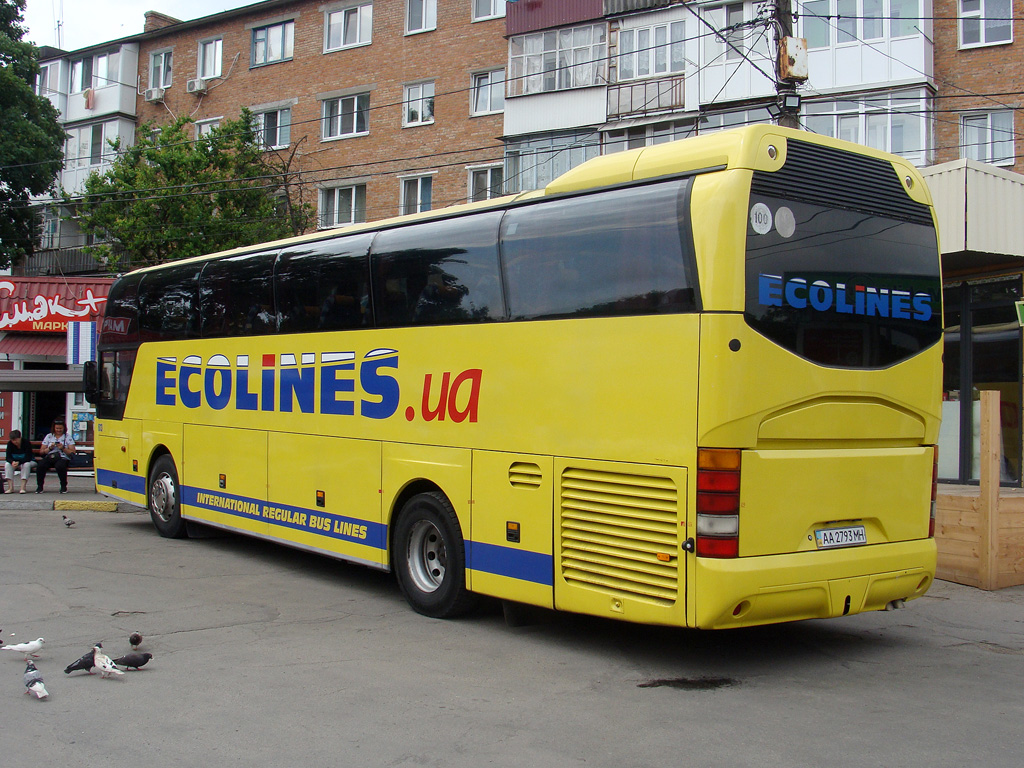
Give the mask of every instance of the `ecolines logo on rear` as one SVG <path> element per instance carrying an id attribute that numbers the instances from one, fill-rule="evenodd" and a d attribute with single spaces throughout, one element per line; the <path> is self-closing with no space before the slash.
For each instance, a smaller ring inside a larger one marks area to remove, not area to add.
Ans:
<path id="1" fill-rule="evenodd" d="M 175 357 L 160 357 L 156 359 L 155 404 L 170 406 L 181 405 L 192 410 L 205 406 L 218 410 L 316 413 L 327 415 L 356 416 L 374 419 L 386 419 L 397 413 L 401 400 L 400 384 L 392 373 L 400 367 L 398 350 L 381 348 L 368 352 L 357 362 L 355 352 L 284 354 L 264 354 L 259 357 L 260 366 L 251 366 L 250 355 L 237 355 L 234 366 L 224 354 L 213 354 L 205 363 L 200 355 L 188 355 L 179 363 Z M 435 405 L 431 405 L 433 374 L 425 374 L 419 414 L 424 421 L 443 420 L 476 422 L 482 374 L 482 369 L 469 369 L 452 378 L 451 372 L 443 372 Z M 417 409 L 408 405 L 405 414 L 407 421 L 416 420 Z M 356 397 L 356 380 L 363 396 Z"/>
<path id="2" fill-rule="evenodd" d="M 841 314 L 845 314 L 925 321 L 929 320 L 933 314 L 931 294 L 927 293 L 857 284 L 802 277 L 785 278 L 781 276 L 761 273 L 759 277 L 758 303 L 764 306 L 786 306 L 797 309 L 811 308 L 823 312 L 831 310 Z"/>

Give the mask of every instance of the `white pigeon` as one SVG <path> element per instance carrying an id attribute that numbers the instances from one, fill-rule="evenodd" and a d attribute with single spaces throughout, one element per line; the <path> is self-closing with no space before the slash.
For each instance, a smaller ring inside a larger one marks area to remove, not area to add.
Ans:
<path id="1" fill-rule="evenodd" d="M 100 646 L 94 646 L 94 653 L 93 666 L 99 670 L 101 677 L 105 678 L 112 675 L 123 676 L 124 672 L 116 667 L 110 657 L 103 653 Z"/>
<path id="2" fill-rule="evenodd" d="M 39 699 L 47 699 L 49 695 L 45 687 L 42 674 L 38 671 L 33 662 L 29 659 L 24 675 L 24 681 L 26 688 L 26 694 L 31 693 Z"/>
<path id="3" fill-rule="evenodd" d="M 31 657 L 39 658 L 37 652 L 41 650 L 44 641 L 41 637 L 35 640 L 11 645 L 4 645 L 0 650 L 9 650 L 24 654 L 26 662 Z"/>

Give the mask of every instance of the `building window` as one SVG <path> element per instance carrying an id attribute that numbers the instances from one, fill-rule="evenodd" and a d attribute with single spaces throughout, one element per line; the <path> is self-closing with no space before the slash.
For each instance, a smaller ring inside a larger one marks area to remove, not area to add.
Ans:
<path id="1" fill-rule="evenodd" d="M 258 142 L 264 149 L 274 149 L 288 147 L 290 140 L 291 108 L 282 108 L 258 113 L 254 115 Z"/>
<path id="2" fill-rule="evenodd" d="M 471 98 L 471 114 L 486 114 L 502 112 L 504 105 L 505 69 L 500 69 L 473 75 L 473 80 Z"/>
<path id="3" fill-rule="evenodd" d="M 69 85 L 70 93 L 79 93 L 91 88 L 97 88 L 118 83 L 119 53 L 114 51 L 71 61 L 70 81 Z M 52 93 L 57 91 L 57 78 L 58 72 L 56 64 L 51 64 L 52 70 L 49 74 L 49 88 Z M 167 52 L 168 58 L 171 52 Z"/>
<path id="4" fill-rule="evenodd" d="M 965 47 L 1012 42 L 1012 17 L 1011 0 L 960 0 L 960 46 Z"/>
<path id="5" fill-rule="evenodd" d="M 37 95 L 44 97 L 58 92 L 59 78 L 59 66 L 57 62 L 40 66 L 40 73 L 36 77 L 34 91 Z"/>
<path id="6" fill-rule="evenodd" d="M 436 0 L 406 0 L 406 33 L 430 31 L 436 28 Z"/>
<path id="7" fill-rule="evenodd" d="M 406 178 L 402 180 L 401 214 L 407 214 L 417 213 L 431 210 L 432 184 L 432 176 L 420 176 L 418 177 Z"/>
<path id="8" fill-rule="evenodd" d="M 72 128 L 65 130 L 68 135 L 65 156 L 65 167 L 70 168 L 82 168 L 97 166 L 110 159 L 113 150 L 107 145 L 105 140 L 112 137 L 105 131 L 103 122 L 96 124 Z M 110 123 L 112 129 L 116 124 Z"/>
<path id="9" fill-rule="evenodd" d="M 403 99 L 404 103 L 403 126 L 413 126 L 429 124 L 434 122 L 434 82 L 428 82 L 405 86 Z"/>
<path id="10" fill-rule="evenodd" d="M 918 164 L 925 164 L 927 159 L 926 142 L 928 131 L 923 115 L 927 114 L 929 104 L 926 98 L 916 93 L 901 95 L 865 95 L 856 101 L 831 101 L 805 103 L 803 121 L 808 131 L 866 145 L 902 156 Z"/>
<path id="11" fill-rule="evenodd" d="M 1013 111 L 1007 110 L 965 115 L 961 117 L 961 157 L 996 165 L 1014 165 L 1014 149 Z"/>
<path id="12" fill-rule="evenodd" d="M 44 209 L 42 217 L 40 248 L 45 249 L 50 249 L 57 248 L 59 243 L 59 233 L 60 217 L 53 211 L 49 209 Z M 2 400 L 0 400 L 0 406 L 2 406 Z"/>
<path id="13" fill-rule="evenodd" d="M 119 55 L 116 51 L 107 53 L 99 54 L 94 57 L 92 87 L 97 88 L 117 84 L 119 75 Z"/>
<path id="14" fill-rule="evenodd" d="M 485 168 L 469 169 L 469 202 L 477 202 L 503 195 L 504 171 L 503 166 L 498 165 Z"/>
<path id="15" fill-rule="evenodd" d="M 150 58 L 150 67 L 149 88 L 166 88 L 170 87 L 172 79 L 172 51 L 167 50 L 157 53 L 153 53 Z"/>
<path id="16" fill-rule="evenodd" d="M 320 227 L 326 228 L 366 221 L 366 187 L 363 183 L 358 185 L 325 189 L 320 190 Z"/>
<path id="17" fill-rule="evenodd" d="M 920 29 L 922 21 L 918 8 L 918 0 L 890 0 L 890 8 L 889 12 L 890 20 L 890 37 L 901 37 L 923 34 Z"/>
<path id="18" fill-rule="evenodd" d="M 744 41 L 748 31 L 738 26 L 744 21 L 744 3 L 732 3 L 726 5 L 705 9 L 702 13 L 704 19 L 718 32 L 704 36 L 704 54 L 708 63 L 715 63 L 723 58 L 728 61 L 743 59 L 745 46 Z M 829 0 L 824 0 L 826 7 Z"/>
<path id="19" fill-rule="evenodd" d="M 567 171 L 600 154 L 600 134 L 594 131 L 582 130 L 577 132 L 554 134 L 520 140 L 510 139 L 506 144 L 504 182 L 506 191 L 510 193 L 543 188 L 551 181 Z"/>
<path id="20" fill-rule="evenodd" d="M 694 134 L 695 124 L 691 119 L 683 121 L 667 121 L 615 130 L 609 130 L 603 134 L 603 154 L 610 154 L 615 152 L 655 145 L 687 137 Z"/>
<path id="21" fill-rule="evenodd" d="M 216 78 L 222 76 L 222 56 L 223 42 L 222 38 L 199 42 L 198 53 L 198 78 L 207 79 Z"/>
<path id="22" fill-rule="evenodd" d="M 220 118 L 207 119 L 209 120 L 198 121 L 195 125 L 196 138 L 199 138 L 210 135 L 214 129 L 218 127 L 220 123 Z"/>
<path id="23" fill-rule="evenodd" d="M 620 30 L 619 37 L 618 80 L 623 80 L 668 74 L 672 72 L 683 72 L 685 68 L 684 48 L 685 34 L 685 22 L 676 22 L 656 26 Z"/>
<path id="24" fill-rule="evenodd" d="M 327 13 L 325 50 L 329 51 L 370 44 L 372 35 L 372 3 L 365 3 L 357 6 Z"/>
<path id="25" fill-rule="evenodd" d="M 504 17 L 506 14 L 506 0 L 473 0 L 473 21 Z"/>
<path id="26" fill-rule="evenodd" d="M 369 94 L 360 94 L 351 96 L 323 100 L 322 139 L 328 139 L 364 135 L 368 133 Z"/>
<path id="27" fill-rule="evenodd" d="M 252 66 L 258 66 L 291 59 L 293 55 L 294 43 L 294 21 L 289 21 L 283 23 L 252 29 Z"/>
<path id="28" fill-rule="evenodd" d="M 509 96 L 516 96 L 603 84 L 606 80 L 605 46 L 606 40 L 606 28 L 602 23 L 514 36 L 510 40 L 510 69 Z"/>

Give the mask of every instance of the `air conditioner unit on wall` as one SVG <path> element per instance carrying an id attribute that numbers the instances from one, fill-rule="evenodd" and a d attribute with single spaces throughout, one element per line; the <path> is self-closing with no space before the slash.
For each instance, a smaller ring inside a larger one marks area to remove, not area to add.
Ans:
<path id="1" fill-rule="evenodd" d="M 186 81 L 186 90 L 188 93 L 199 94 L 205 94 L 207 91 L 207 85 L 205 80 L 201 78 L 197 78 Z"/>
<path id="2" fill-rule="evenodd" d="M 145 91 L 144 97 L 147 102 L 156 102 L 163 101 L 165 90 L 164 88 L 150 88 Z"/>

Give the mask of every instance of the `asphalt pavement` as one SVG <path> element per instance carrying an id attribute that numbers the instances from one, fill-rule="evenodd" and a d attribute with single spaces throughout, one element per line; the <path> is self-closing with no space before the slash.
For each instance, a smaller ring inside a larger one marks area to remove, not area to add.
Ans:
<path id="1" fill-rule="evenodd" d="M 410 766 L 556 768 L 875 766 L 1020 768 L 1024 695 L 1024 586 L 989 593 L 943 581 L 900 611 L 725 632 L 705 632 L 635 625 L 555 613 L 536 623 L 510 629 L 496 603 L 465 619 L 443 622 L 416 615 L 404 602 L 391 575 L 232 535 L 196 540 L 162 540 L 144 510 L 124 505 L 120 514 L 86 507 L 61 511 L 53 504 L 111 503 L 89 492 L 85 477 L 66 494 L 0 496 L 0 640 L 9 644 L 44 637 L 37 663 L 51 696 L 45 701 L 24 694 L 22 654 L 0 650 L 0 760 L 5 768 L 128 766 L 162 767 Z M 112 657 L 124 654 L 133 631 L 144 634 L 142 649 L 155 655 L 147 666 L 112 680 L 63 669 L 99 641 Z M 72 529 L 62 525 L 62 513 L 77 521 Z"/>

